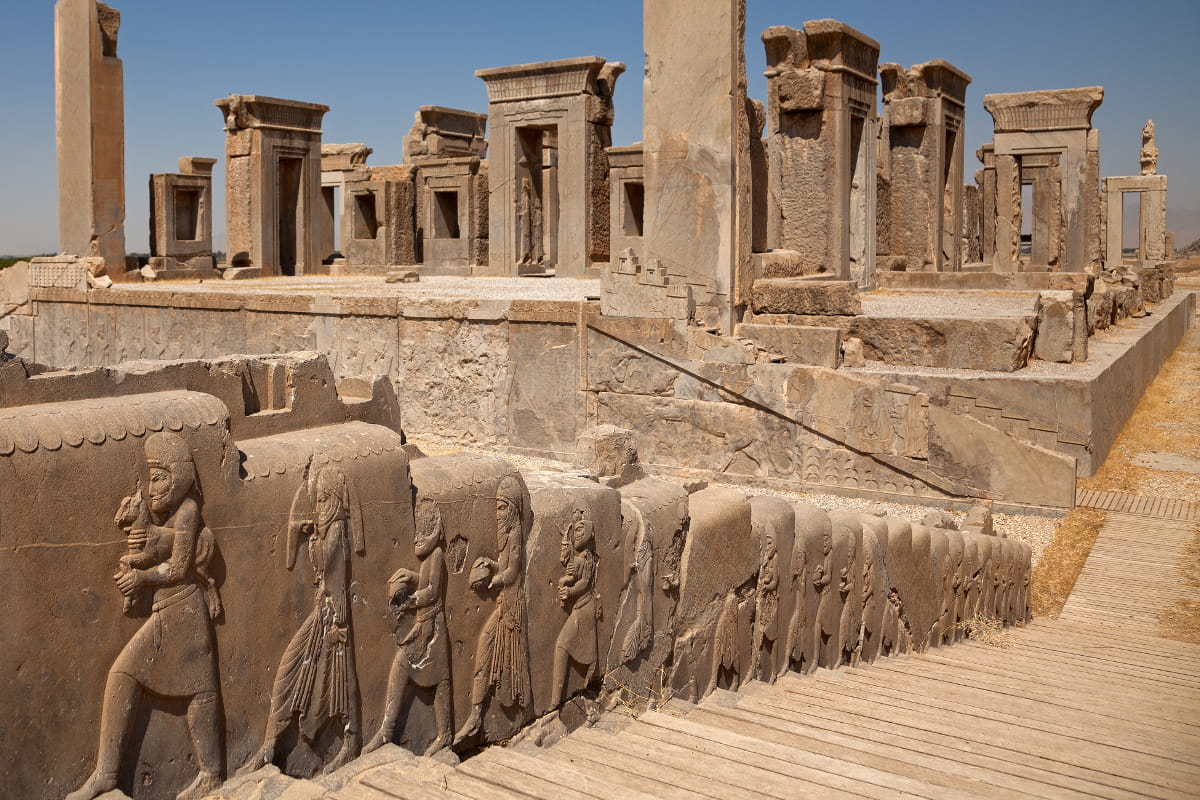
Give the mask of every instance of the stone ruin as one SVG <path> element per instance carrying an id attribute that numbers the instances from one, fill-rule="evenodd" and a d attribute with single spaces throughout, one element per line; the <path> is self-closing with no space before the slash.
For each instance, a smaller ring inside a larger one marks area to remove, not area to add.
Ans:
<path id="1" fill-rule="evenodd" d="M 523 471 L 501 458 L 476 454 L 426 455 L 406 440 L 395 395 L 387 379 L 336 381 L 323 355 L 299 354 L 148 363 L 60 372 L 11 356 L 0 365 L 0 463 L 6 556 L 0 568 L 14 585 L 40 588 L 16 593 L 3 623 L 4 703 L 30 725 L 0 729 L 0 749 L 22 755 L 5 766 L 6 785 L 19 797 L 89 799 L 118 786 L 135 798 L 202 797 L 235 771 L 251 773 L 272 762 L 294 777 L 333 772 L 360 753 L 394 743 L 427 755 L 507 740 L 529 725 L 577 724 L 601 709 L 667 695 L 695 699 L 718 687 L 937 647 L 963 637 L 962 623 L 980 613 L 1013 624 L 1029 619 L 1029 546 L 991 533 L 986 505 L 959 527 L 940 514 L 921 521 L 843 512 L 693 482 L 688 485 L 642 473 L 631 433 L 610 427 L 588 432 L 587 456 L 575 471 Z"/>
<path id="2" fill-rule="evenodd" d="M 1092 114 L 1104 95 L 1099 88 L 985 96 L 996 127 L 973 186 L 963 186 L 967 73 L 938 58 L 908 68 L 879 60 L 885 45 L 834 19 L 766 29 L 767 102 L 746 95 L 744 0 L 646 3 L 643 142 L 612 146 L 613 96 L 624 65 L 593 56 L 476 71 L 488 90 L 488 112 L 421 106 L 398 165 L 368 165 L 371 146 L 321 142 L 325 105 L 246 94 L 224 97 L 227 264 L 213 263 L 212 158 L 181 158 L 178 173 L 150 176 L 152 255 L 146 264 L 125 260 L 119 14 L 96 0 L 57 0 L 56 17 L 61 253 L 0 272 L 0 570 L 17 590 L 3 623 L 5 700 L 28 725 L 0 729 L 6 784 L 19 797 L 89 800 L 115 788 L 138 800 L 203 797 L 235 774 L 329 775 L 365 752 L 398 747 L 449 762 L 515 736 L 546 742 L 606 709 L 662 701 L 954 643 L 977 616 L 1017 625 L 1029 620 L 1030 547 L 993 530 L 992 510 L 1061 514 L 1075 504 L 1075 478 L 1096 470 L 1138 397 L 1194 318 L 1194 297 L 1174 296 L 1152 124 L 1143 135 L 1142 176 L 1102 178 Z M 782 493 L 819 492 L 969 511 L 961 525 L 937 510 L 918 520 L 821 508 Z M 1121 251 L 1121 192 L 1142 193 L 1139 245 L 1132 259 Z M 525 275 L 583 279 L 548 297 L 510 295 L 503 280 Z M 555 458 L 557 467 L 532 468 L 494 453 Z M 381 279 L 401 274 L 416 285 L 391 289 Z"/>

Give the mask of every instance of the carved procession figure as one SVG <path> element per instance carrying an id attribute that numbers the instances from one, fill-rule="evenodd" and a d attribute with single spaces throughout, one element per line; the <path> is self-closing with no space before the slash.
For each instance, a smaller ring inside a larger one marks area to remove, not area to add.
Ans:
<path id="1" fill-rule="evenodd" d="M 560 562 L 564 568 L 564 574 L 557 582 L 559 603 L 570 612 L 556 640 L 553 667 L 553 685 L 555 692 L 555 703 L 561 705 L 566 699 L 568 672 L 572 661 L 586 668 L 586 684 L 591 684 L 598 666 L 598 637 L 597 622 L 601 612 L 600 599 L 595 590 L 597 559 L 595 548 L 594 524 L 585 510 L 579 509 L 574 513 L 572 521 L 563 534 Z"/>
<path id="2" fill-rule="evenodd" d="M 484 702 L 492 693 L 503 708 L 523 708 L 530 699 L 529 659 L 526 626 L 526 601 L 524 589 L 524 555 L 525 523 L 528 517 L 528 491 L 520 474 L 512 473 L 502 479 L 496 491 L 497 559 L 480 556 L 472 566 L 469 585 L 479 594 L 496 591 L 496 604 L 479 637 L 476 653 L 470 715 L 455 735 L 455 746 L 478 732 L 482 724 Z"/>
<path id="3" fill-rule="evenodd" d="M 751 673 L 761 681 L 773 681 L 775 677 L 775 644 L 779 637 L 778 609 L 779 601 L 778 550 L 773 529 L 768 526 L 763 529 L 763 548 L 757 584 L 756 609 L 754 631 L 754 667 Z"/>
<path id="4" fill-rule="evenodd" d="M 139 481 L 134 493 L 122 501 L 115 523 L 125 529 L 129 552 L 121 558 L 115 582 L 126 599 L 125 613 L 138 614 L 147 598 L 151 603 L 148 618 L 123 649 L 109 671 L 102 707 L 99 747 L 95 769 L 83 785 L 66 800 L 88 800 L 115 789 L 122 756 L 139 701 L 146 695 L 187 701 L 187 722 L 199 770 L 194 782 L 177 795 L 179 800 L 195 800 L 218 788 L 224 774 L 218 670 L 212 621 L 222 614 L 219 594 L 207 570 L 215 552 L 215 538 L 202 520 L 202 497 L 194 461 L 185 441 L 177 434 L 166 431 L 150 435 L 144 447 L 150 480 L 144 497 Z"/>
<path id="5" fill-rule="evenodd" d="M 419 572 L 401 568 L 389 578 L 389 596 L 395 610 L 401 615 L 412 613 L 414 617 L 411 627 L 399 642 L 389 676 L 385 712 L 378 731 L 365 748 L 368 753 L 392 741 L 398 717 L 412 688 L 434 689 L 433 709 L 438 733 L 423 752 L 427 757 L 449 745 L 453 734 L 450 683 L 450 646 L 445 617 L 444 596 L 447 568 L 443 547 L 445 530 L 436 503 L 422 499 L 417 505 L 414 550 L 420 562 Z"/>
<path id="6" fill-rule="evenodd" d="M 245 774 L 273 762 L 278 738 L 295 721 L 301 740 L 311 748 L 317 736 L 331 722 L 341 726 L 341 746 L 337 755 L 324 766 L 325 774 L 334 771 L 358 755 L 361 744 L 358 685 L 355 665 L 350 612 L 351 554 L 366 552 L 358 500 L 347 477 L 340 467 L 310 464 L 306 480 L 296 492 L 289 521 L 286 567 L 293 570 L 301 538 L 306 538 L 306 548 L 312 572 L 314 607 L 284 651 L 272 689 L 264 743 L 240 771 Z"/>
<path id="7" fill-rule="evenodd" d="M 807 543 L 798 539 L 793 558 L 792 579 L 792 590 L 795 596 L 795 602 L 792 618 L 789 623 L 788 640 L 788 657 L 793 669 L 803 674 L 810 673 L 816 666 L 816 659 L 812 657 L 806 632 L 808 604 Z"/>
<path id="8" fill-rule="evenodd" d="M 841 614 L 839 627 L 840 657 L 838 663 L 846 663 L 856 667 L 861 659 L 862 643 L 860 636 L 861 632 L 855 618 L 855 603 L 862 599 L 854 596 L 853 592 L 857 551 L 855 538 L 848 539 L 846 563 L 840 573 L 838 590 L 841 600 Z"/>
<path id="9" fill-rule="evenodd" d="M 826 530 L 822 539 L 822 555 L 813 572 L 812 583 L 819 595 L 816 624 L 814 631 L 814 653 L 818 664 L 830 668 L 836 667 L 837 655 L 834 650 L 840 623 L 840 614 L 836 602 L 836 594 L 831 588 L 833 573 L 832 548 L 832 533 Z"/>

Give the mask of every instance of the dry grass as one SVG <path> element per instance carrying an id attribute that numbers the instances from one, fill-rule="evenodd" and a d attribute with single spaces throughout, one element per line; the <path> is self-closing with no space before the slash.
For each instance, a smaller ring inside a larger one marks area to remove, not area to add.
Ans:
<path id="1" fill-rule="evenodd" d="M 1200 644 L 1200 603 L 1193 600 L 1180 598 L 1160 614 L 1157 627 L 1157 633 L 1165 638 L 1186 642 Z M 1192 538 L 1183 549 L 1180 558 L 1183 586 L 1200 589 L 1200 526 L 1194 530 Z"/>
<path id="2" fill-rule="evenodd" d="M 1052 541 L 1047 547 L 1033 572 L 1031 584 L 1033 613 L 1038 617 L 1057 617 L 1065 604 L 1086 561 L 1105 518 L 1105 512 L 1075 507 L 1057 526 Z"/>
<path id="3" fill-rule="evenodd" d="M 1078 488 L 1167 497 L 1195 502 L 1200 501 L 1200 475 L 1151 468 L 1137 462 L 1140 454 L 1167 453 L 1200 459 L 1200 425 L 1196 424 L 1195 409 L 1200 403 L 1200 328 L 1192 328 L 1148 388 L 1115 443 L 1101 469 L 1093 477 L 1078 480 Z"/>
<path id="4" fill-rule="evenodd" d="M 1006 649 L 1013 646 L 1011 632 L 1005 628 L 1002 621 L 995 617 L 985 615 L 977 612 L 972 618 L 963 620 L 958 623 L 958 627 L 970 639 L 988 646 Z"/>

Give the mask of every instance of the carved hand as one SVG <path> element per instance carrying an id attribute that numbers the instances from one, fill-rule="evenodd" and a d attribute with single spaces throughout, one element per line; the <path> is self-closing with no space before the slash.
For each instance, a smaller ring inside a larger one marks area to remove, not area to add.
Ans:
<path id="1" fill-rule="evenodd" d="M 118 588 L 122 594 L 128 597 L 134 595 L 141 586 L 145 584 L 145 575 L 143 570 L 126 568 L 113 576 Z"/>

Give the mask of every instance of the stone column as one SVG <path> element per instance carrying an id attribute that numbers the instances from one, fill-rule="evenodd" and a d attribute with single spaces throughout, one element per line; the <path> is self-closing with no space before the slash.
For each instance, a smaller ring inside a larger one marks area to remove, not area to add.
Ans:
<path id="1" fill-rule="evenodd" d="M 58 0 L 55 7 L 55 61 L 59 228 L 59 251 L 64 254 L 103 258 L 109 273 L 118 278 L 125 273 L 124 217 L 125 213 L 123 89 L 123 65 L 116 52 L 121 15 L 116 10 L 94 0 Z"/>
<path id="2" fill-rule="evenodd" d="M 1164 174 L 1161 178 L 1161 188 L 1143 192 L 1141 200 L 1141 226 L 1143 258 L 1149 261 L 1160 261 L 1167 258 L 1166 237 L 1166 220 L 1167 178 Z"/>
<path id="3" fill-rule="evenodd" d="M 983 167 L 976 172 L 976 180 L 980 195 L 980 235 L 981 239 L 980 254 L 980 262 L 995 265 L 996 245 L 996 202 L 997 190 L 994 148 L 989 144 L 980 148 L 976 154 Z"/>
<path id="4" fill-rule="evenodd" d="M 644 92 L 644 159 L 645 193 L 644 248 L 647 263 L 658 260 L 672 284 L 691 285 L 694 302 L 715 317 L 722 331 L 730 334 L 737 319 L 736 307 L 748 299 L 751 250 L 749 120 L 747 105 L 744 44 L 745 0 L 659 0 L 644 4 L 644 46 L 646 57 Z"/>
<path id="5" fill-rule="evenodd" d="M 1103 184 L 1106 206 L 1105 220 L 1106 234 L 1105 265 L 1111 269 L 1123 263 L 1122 241 L 1123 221 L 1123 192 L 1116 188 L 1112 178 L 1104 178 Z"/>

